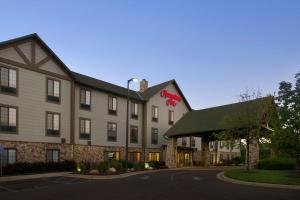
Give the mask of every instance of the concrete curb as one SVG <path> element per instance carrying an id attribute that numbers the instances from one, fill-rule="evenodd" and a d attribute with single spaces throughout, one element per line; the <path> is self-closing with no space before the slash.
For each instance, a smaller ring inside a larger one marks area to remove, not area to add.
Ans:
<path id="1" fill-rule="evenodd" d="M 291 189 L 300 190 L 300 186 L 298 185 L 289 185 L 273 184 L 265 183 L 249 182 L 233 179 L 225 176 L 224 173 L 225 172 L 221 172 L 216 175 L 217 179 L 228 182 L 236 184 L 252 186 L 261 187 L 274 188 L 287 189 Z"/>
<path id="2" fill-rule="evenodd" d="M 36 174 L 22 175 L 8 176 L 0 177 L 0 182 L 7 182 L 11 181 L 26 180 L 30 179 L 45 178 L 61 176 L 64 176 L 68 174 L 70 174 L 70 172 L 55 172 L 51 173 L 44 173 Z"/>
<path id="3" fill-rule="evenodd" d="M 119 179 L 126 178 L 132 176 L 144 174 L 154 173 L 158 172 L 174 170 L 175 169 L 161 169 L 159 170 L 153 170 L 145 171 L 131 172 L 123 174 L 115 175 L 91 175 L 75 174 L 71 173 L 64 175 L 64 177 L 68 177 L 79 178 L 93 180 L 104 180 Z"/>

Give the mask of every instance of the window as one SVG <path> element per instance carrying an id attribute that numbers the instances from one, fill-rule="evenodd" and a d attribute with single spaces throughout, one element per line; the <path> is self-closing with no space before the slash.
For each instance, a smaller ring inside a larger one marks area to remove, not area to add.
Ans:
<path id="1" fill-rule="evenodd" d="M 220 154 L 219 156 L 219 160 L 223 161 L 223 154 Z"/>
<path id="2" fill-rule="evenodd" d="M 148 156 L 149 156 L 149 159 L 147 160 L 152 161 L 159 161 L 160 159 L 160 153 L 158 152 L 150 152 Z"/>
<path id="3" fill-rule="evenodd" d="M 60 132 L 60 114 L 56 113 L 47 112 L 47 135 L 50 136 L 59 136 Z"/>
<path id="4" fill-rule="evenodd" d="M 152 121 L 157 122 L 158 120 L 158 107 L 156 106 L 152 106 Z"/>
<path id="5" fill-rule="evenodd" d="M 0 67 L 0 91 L 6 93 L 13 94 L 17 94 L 17 71 L 14 69 L 4 67 Z"/>
<path id="6" fill-rule="evenodd" d="M 60 153 L 58 149 L 48 149 L 46 152 L 46 158 L 47 162 L 58 162 L 59 160 L 59 153 Z"/>
<path id="7" fill-rule="evenodd" d="M 136 119 L 138 119 L 138 104 L 133 102 L 131 104 L 131 118 Z"/>
<path id="8" fill-rule="evenodd" d="M 80 139 L 90 139 L 91 137 L 91 121 L 92 120 L 88 119 L 81 118 L 80 121 Z"/>
<path id="9" fill-rule="evenodd" d="M 108 112 L 109 114 L 113 114 L 116 115 L 117 113 L 117 98 L 115 97 L 109 96 L 108 99 Z"/>
<path id="10" fill-rule="evenodd" d="M 108 122 L 108 130 L 107 135 L 108 133 L 107 139 L 108 141 L 115 142 L 117 141 L 117 125 L 116 123 Z"/>
<path id="11" fill-rule="evenodd" d="M 0 131 L 7 132 L 17 132 L 17 109 L 18 108 L 9 106 L 1 105 L 0 105 Z"/>
<path id="12" fill-rule="evenodd" d="M 139 162 L 141 159 L 141 153 L 139 152 L 128 152 L 128 160 L 131 162 Z"/>
<path id="13" fill-rule="evenodd" d="M 130 143 L 138 143 L 138 127 L 136 126 L 131 126 L 130 137 Z"/>
<path id="14" fill-rule="evenodd" d="M 2 156 L 3 161 L 2 162 L 3 166 L 6 166 L 8 164 L 12 164 L 16 163 L 16 154 L 17 150 L 14 148 L 5 148 Z"/>
<path id="15" fill-rule="evenodd" d="M 152 128 L 151 133 L 151 144 L 158 144 L 158 129 L 156 128 Z"/>
<path id="16" fill-rule="evenodd" d="M 214 149 L 214 142 L 211 142 L 209 143 L 210 149 Z"/>
<path id="17" fill-rule="evenodd" d="M 118 151 L 106 151 L 105 154 L 105 160 L 113 159 L 116 160 L 120 160 L 120 152 Z"/>
<path id="18" fill-rule="evenodd" d="M 182 146 L 186 146 L 187 145 L 187 141 L 185 137 L 183 137 L 182 140 Z"/>
<path id="19" fill-rule="evenodd" d="M 191 147 L 195 147 L 195 142 L 196 144 L 195 137 L 192 137 L 190 138 L 191 142 L 190 140 L 191 144 Z"/>
<path id="20" fill-rule="evenodd" d="M 51 102 L 60 102 L 60 81 L 51 79 L 47 79 L 47 100 Z"/>
<path id="21" fill-rule="evenodd" d="M 173 125 L 174 123 L 174 111 L 171 111 L 170 109 L 169 114 L 169 125 Z"/>
<path id="22" fill-rule="evenodd" d="M 81 88 L 80 91 L 80 108 L 90 110 L 91 106 L 91 91 L 86 89 Z"/>

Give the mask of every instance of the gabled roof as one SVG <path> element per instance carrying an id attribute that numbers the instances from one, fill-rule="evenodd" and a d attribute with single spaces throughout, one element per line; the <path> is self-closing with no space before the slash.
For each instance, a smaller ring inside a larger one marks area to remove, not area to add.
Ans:
<path id="1" fill-rule="evenodd" d="M 193 110 L 192 109 L 185 97 L 178 85 L 176 81 L 173 79 L 168 81 L 167 81 L 160 84 L 156 85 L 153 86 L 148 88 L 145 92 L 141 93 L 141 94 L 146 101 L 150 99 L 153 96 L 158 93 L 163 89 L 170 84 L 173 84 L 179 93 L 189 110 Z"/>
<path id="2" fill-rule="evenodd" d="M 125 97 L 127 97 L 127 88 L 116 85 L 100 80 L 84 75 L 80 74 L 76 72 L 72 72 L 74 77 L 75 81 L 76 82 L 82 85 L 93 88 L 94 89 L 106 92 L 117 95 Z M 131 90 L 130 90 L 129 94 L 131 99 L 140 100 L 138 101 L 143 101 L 143 100 L 142 96 L 138 92 Z"/>
<path id="3" fill-rule="evenodd" d="M 218 132 L 223 130 L 222 123 L 225 117 L 231 117 L 233 118 L 239 116 L 239 114 L 244 112 L 251 108 L 262 108 L 258 106 L 265 105 L 270 105 L 275 106 L 273 97 L 266 97 L 244 102 L 242 102 L 231 104 L 210 108 L 199 110 L 195 110 L 191 111 L 186 114 L 175 124 L 165 133 L 165 137 L 170 137 L 189 136 L 196 135 L 200 136 L 203 135 L 211 134 L 214 132 Z"/>
<path id="4" fill-rule="evenodd" d="M 33 39 L 37 41 L 54 59 L 58 62 L 59 66 L 61 66 L 63 70 L 67 72 L 67 74 L 71 76 L 72 78 L 72 73 L 71 71 L 62 61 L 51 49 L 38 35 L 37 33 L 32 33 L 34 34 L 31 34 L 20 37 L 5 41 L 1 42 L 0 43 L 0 47 L 24 41 L 31 39 Z"/>
<path id="5" fill-rule="evenodd" d="M 78 83 L 85 86 L 93 88 L 97 90 L 108 92 L 120 96 L 127 97 L 127 88 L 116 85 L 84 75 L 76 72 L 72 72 L 59 58 L 37 34 L 35 33 L 5 41 L 0 42 L 0 47 L 3 46 L 21 42 L 28 40 L 33 39 L 39 43 L 59 64 L 63 69 L 65 71 Z M 180 94 L 183 99 L 189 110 L 191 110 L 191 108 L 175 80 L 172 80 L 150 87 L 143 93 L 131 90 L 130 90 L 129 94 L 131 99 L 142 101 L 146 101 L 150 99 L 154 95 L 159 92 L 165 87 L 170 84 L 174 84 L 174 85 Z"/>

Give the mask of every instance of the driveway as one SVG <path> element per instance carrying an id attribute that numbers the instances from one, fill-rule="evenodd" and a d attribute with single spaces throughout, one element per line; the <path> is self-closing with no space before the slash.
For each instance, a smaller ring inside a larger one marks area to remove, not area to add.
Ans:
<path id="1" fill-rule="evenodd" d="M 90 199 L 94 198 L 101 199 L 147 200 L 163 199 L 178 200 L 188 199 L 211 200 L 231 200 L 235 199 L 252 200 L 264 200 L 268 199 L 277 200 L 275 199 L 285 200 L 298 199 L 300 195 L 300 190 L 280 189 L 266 188 L 233 184 L 216 179 L 216 174 L 221 171 L 217 171 L 175 170 L 171 170 L 133 176 L 123 179 L 101 180 L 90 180 L 67 177 L 55 177 L 30 180 L 7 182 L 0 183 L 0 199 L 53 199 L 57 200 L 62 199 Z"/>

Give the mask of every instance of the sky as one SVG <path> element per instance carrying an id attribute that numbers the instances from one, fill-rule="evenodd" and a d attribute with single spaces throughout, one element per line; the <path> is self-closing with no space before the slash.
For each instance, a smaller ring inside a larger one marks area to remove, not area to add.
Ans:
<path id="1" fill-rule="evenodd" d="M 126 86 L 126 81 L 132 77 L 144 78 L 148 80 L 150 86 L 172 79 L 176 80 L 193 109 L 200 109 L 232 103 L 239 101 L 239 95 L 247 89 L 256 91 L 260 90 L 263 95 L 272 94 L 278 91 L 279 82 L 284 81 L 293 82 L 294 75 L 300 70 L 300 1 L 296 0 L 257 0 L 225 0 L 194 0 L 109 0 L 105 1 L 97 0 L 84 1 L 80 0 L 29 0 L 25 1 L 13 0 L 0 0 L 0 41 L 6 40 L 36 32 L 71 70 L 122 86 Z M 132 83 L 131 88 L 138 90 L 138 83 Z"/>

